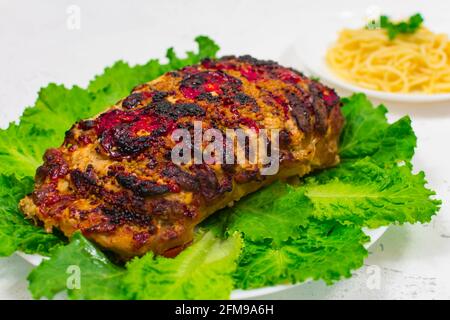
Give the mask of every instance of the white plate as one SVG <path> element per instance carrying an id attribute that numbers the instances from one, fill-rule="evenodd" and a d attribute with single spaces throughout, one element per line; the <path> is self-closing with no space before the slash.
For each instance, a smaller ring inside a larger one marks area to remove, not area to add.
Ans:
<path id="1" fill-rule="evenodd" d="M 450 93 L 440 94 L 421 94 L 417 93 L 405 94 L 384 92 L 363 88 L 348 82 L 340 78 L 331 71 L 326 64 L 325 57 L 328 48 L 336 41 L 339 31 L 344 28 L 359 28 L 364 26 L 366 19 L 364 14 L 350 11 L 342 11 L 333 14 L 314 26 L 314 33 L 305 33 L 297 39 L 294 46 L 296 53 L 300 60 L 294 67 L 303 70 L 307 73 L 320 78 L 320 80 L 333 87 L 349 92 L 363 92 L 368 96 L 383 101 L 388 101 L 414 103 L 430 103 L 450 100 Z M 438 32 L 449 31 L 448 26 L 437 28 L 438 30 L 434 29 L 430 21 L 426 20 L 426 24 L 434 31 Z M 431 21 L 439 26 L 443 25 L 437 21 Z"/>
<path id="2" fill-rule="evenodd" d="M 281 291 L 297 286 L 304 284 L 305 282 L 297 284 L 292 284 L 280 285 L 269 287 L 265 287 L 257 289 L 247 290 L 234 290 L 231 295 L 231 299 L 237 299 L 256 298 L 260 296 L 269 294 Z M 365 229 L 364 232 L 372 239 L 365 246 L 367 249 L 375 243 L 384 233 L 388 227 L 382 227 L 377 229 Z M 35 266 L 39 265 L 46 258 L 40 255 L 32 254 L 34 255 L 27 254 L 20 252 L 16 253 L 31 264 Z"/>

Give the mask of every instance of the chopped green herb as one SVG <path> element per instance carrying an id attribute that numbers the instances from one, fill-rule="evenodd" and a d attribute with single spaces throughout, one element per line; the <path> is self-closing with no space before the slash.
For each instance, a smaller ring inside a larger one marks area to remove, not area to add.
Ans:
<path id="1" fill-rule="evenodd" d="M 380 27 L 387 30 L 388 36 L 391 40 L 395 38 L 398 34 L 411 34 L 415 32 L 419 29 L 422 24 L 424 20 L 421 14 L 417 13 L 418 14 L 413 15 L 406 21 L 397 22 L 392 22 L 388 16 L 382 15 L 380 18 Z"/>

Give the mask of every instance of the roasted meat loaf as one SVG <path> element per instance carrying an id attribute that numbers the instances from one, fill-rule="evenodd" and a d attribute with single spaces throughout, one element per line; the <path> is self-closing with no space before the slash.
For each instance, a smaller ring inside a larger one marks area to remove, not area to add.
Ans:
<path id="1" fill-rule="evenodd" d="M 302 176 L 315 169 L 329 167 L 338 163 L 338 142 L 343 123 L 339 98 L 333 90 L 293 69 L 283 67 L 272 61 L 261 61 L 248 56 L 236 57 L 230 56 L 215 60 L 207 59 L 198 64 L 164 74 L 157 79 L 134 88 L 130 95 L 94 118 L 77 122 L 67 132 L 62 147 L 46 150 L 43 165 L 37 168 L 34 191 L 20 202 L 20 208 L 26 216 L 41 224 L 50 233 L 55 227 L 69 237 L 79 229 L 86 237 L 103 248 L 115 252 L 122 260 L 141 255 L 151 250 L 157 254 L 174 256 L 192 241 L 195 226 L 211 214 L 250 193 L 276 180 L 296 175 Z M 256 132 L 262 129 L 279 129 L 279 171 L 272 175 L 261 175 L 261 164 L 193 163 L 173 163 L 170 152 L 176 144 L 171 135 L 174 130 L 182 128 L 192 132 L 194 121 L 201 121 L 203 128 L 214 128 L 223 132 L 227 129 L 248 128 Z"/>

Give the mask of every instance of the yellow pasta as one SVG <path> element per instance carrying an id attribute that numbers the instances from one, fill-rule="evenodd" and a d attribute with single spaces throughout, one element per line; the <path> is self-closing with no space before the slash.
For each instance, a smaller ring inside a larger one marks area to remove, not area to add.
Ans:
<path id="1" fill-rule="evenodd" d="M 327 64 L 338 76 L 354 84 L 370 89 L 390 92 L 405 93 L 425 93 L 430 94 L 450 92 L 450 43 L 447 35 L 434 33 L 422 26 L 414 34 L 399 34 L 393 40 L 389 39 L 385 29 L 345 29 L 340 32 L 337 42 L 329 49 L 326 56 Z"/>

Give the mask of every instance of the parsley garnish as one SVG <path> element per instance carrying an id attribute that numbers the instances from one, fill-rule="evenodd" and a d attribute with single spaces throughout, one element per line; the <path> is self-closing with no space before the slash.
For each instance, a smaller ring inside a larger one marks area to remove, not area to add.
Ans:
<path id="1" fill-rule="evenodd" d="M 380 27 L 387 30 L 388 36 L 390 40 L 394 39 L 399 33 L 406 34 L 411 34 L 415 32 L 419 29 L 421 25 L 424 20 L 420 13 L 411 16 L 407 21 L 403 21 L 396 23 L 390 21 L 389 17 L 384 15 L 380 17 Z"/>

